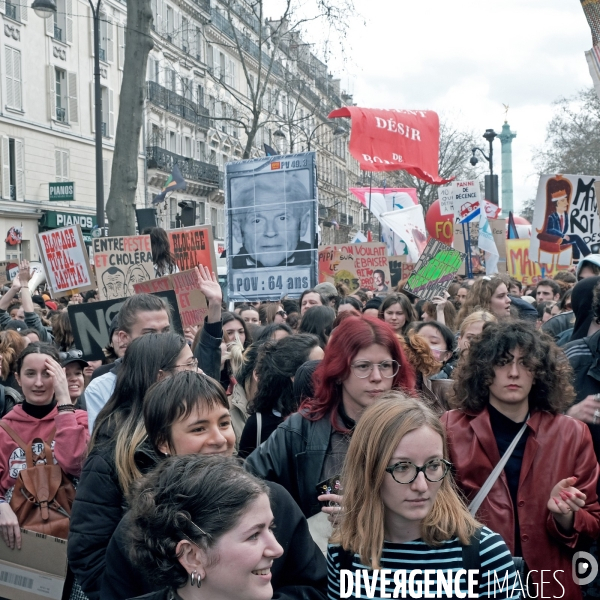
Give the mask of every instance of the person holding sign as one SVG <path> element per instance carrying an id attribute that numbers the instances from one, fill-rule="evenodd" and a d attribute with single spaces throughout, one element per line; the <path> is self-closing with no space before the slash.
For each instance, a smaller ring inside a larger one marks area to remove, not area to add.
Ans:
<path id="1" fill-rule="evenodd" d="M 51 337 L 41 321 L 39 316 L 34 312 L 34 307 L 31 293 L 28 286 L 32 276 L 28 260 L 22 260 L 19 266 L 19 273 L 13 280 L 12 285 L 8 292 L 0 298 L 0 328 L 4 329 L 11 318 L 7 311 L 13 298 L 20 292 L 22 307 L 24 314 L 24 321 L 27 326 L 22 329 L 32 329 L 36 331 L 41 342 L 51 342 Z"/>
<path id="2" fill-rule="evenodd" d="M 232 209 L 231 213 L 233 236 L 241 246 L 232 260 L 232 269 L 259 268 L 282 266 L 310 265 L 312 260 L 311 243 L 302 239 L 307 236 L 311 219 L 311 211 L 314 201 L 305 202 L 310 197 L 306 187 L 294 173 L 283 172 L 279 174 L 271 174 L 237 178 L 232 181 Z"/>

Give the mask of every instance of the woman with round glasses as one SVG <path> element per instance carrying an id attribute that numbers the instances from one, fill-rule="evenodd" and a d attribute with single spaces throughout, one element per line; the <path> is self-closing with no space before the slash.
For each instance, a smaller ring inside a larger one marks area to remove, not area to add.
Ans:
<path id="1" fill-rule="evenodd" d="M 387 323 L 375 318 L 349 316 L 333 331 L 323 358 L 314 375 L 315 392 L 314 397 L 303 401 L 298 411 L 281 424 L 247 459 L 246 467 L 258 476 L 278 483 L 287 489 L 297 502 L 307 518 L 321 512 L 333 514 L 338 512 L 340 497 L 336 494 L 322 493 L 323 488 L 327 491 L 329 481 L 339 476 L 353 431 L 364 410 L 378 401 L 384 393 L 394 389 L 400 389 L 413 394 L 415 383 L 415 375 L 402 350 L 394 331 Z"/>
<path id="2" fill-rule="evenodd" d="M 328 586 L 330 598 L 349 597 L 468 597 L 474 597 L 519 598 L 514 591 L 516 575 L 511 555 L 501 537 L 476 521 L 458 496 L 450 471 L 445 435 L 438 416 L 422 403 L 399 392 L 390 392 L 365 411 L 352 437 L 341 476 L 343 515 L 328 548 Z M 467 574 L 459 570 L 479 569 L 478 580 L 469 585 Z M 351 595 L 340 596 L 340 592 L 351 589 Z M 355 572 L 358 568 L 361 575 L 357 584 Z M 495 586 L 496 580 L 503 582 Z"/>

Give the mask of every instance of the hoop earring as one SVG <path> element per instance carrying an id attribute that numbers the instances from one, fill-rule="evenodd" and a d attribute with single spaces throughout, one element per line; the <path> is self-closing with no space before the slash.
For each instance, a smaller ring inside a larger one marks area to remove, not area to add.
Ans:
<path id="1" fill-rule="evenodd" d="M 192 588 L 196 583 L 197 571 L 195 570 L 191 573 L 190 577 L 190 581 Z M 199 580 L 199 577 L 198 578 Z"/>
<path id="2" fill-rule="evenodd" d="M 202 579 L 201 574 L 198 574 L 197 579 L 197 587 L 199 588 L 201 587 Z"/>

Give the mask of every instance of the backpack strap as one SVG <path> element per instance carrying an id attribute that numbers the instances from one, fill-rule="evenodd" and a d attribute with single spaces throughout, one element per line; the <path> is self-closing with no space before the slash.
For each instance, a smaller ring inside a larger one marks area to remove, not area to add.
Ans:
<path id="1" fill-rule="evenodd" d="M 23 440 L 7 423 L 0 419 L 0 427 L 5 430 L 5 431 L 21 449 L 25 452 L 27 452 L 27 444 Z"/>

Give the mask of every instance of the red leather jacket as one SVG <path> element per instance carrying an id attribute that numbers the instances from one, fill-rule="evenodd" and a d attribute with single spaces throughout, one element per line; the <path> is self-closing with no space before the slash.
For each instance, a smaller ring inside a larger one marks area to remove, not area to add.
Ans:
<path id="1" fill-rule="evenodd" d="M 538 411 L 533 413 L 528 420 L 529 433 L 526 444 L 520 476 L 517 506 L 523 557 L 531 573 L 530 581 L 537 585 L 537 597 L 553 597 L 574 600 L 581 598 L 581 590 L 572 577 L 572 556 L 576 550 L 586 550 L 590 540 L 597 538 L 600 533 L 600 508 L 595 488 L 600 471 L 587 425 L 571 417 Z M 449 411 L 441 417 L 447 433 L 450 458 L 455 467 L 458 485 L 468 499 L 472 500 L 500 459 L 497 444 L 492 430 L 488 410 L 477 413 L 458 410 Z M 477 512 L 478 520 L 503 537 L 512 554 L 515 547 L 515 527 L 513 506 L 505 474 L 503 471 Z M 547 506 L 552 488 L 561 480 L 570 476 L 578 476 L 576 487 L 587 495 L 586 506 L 575 514 L 574 531 L 570 536 L 560 532 Z"/>

